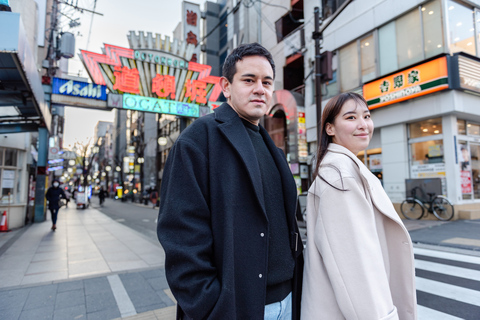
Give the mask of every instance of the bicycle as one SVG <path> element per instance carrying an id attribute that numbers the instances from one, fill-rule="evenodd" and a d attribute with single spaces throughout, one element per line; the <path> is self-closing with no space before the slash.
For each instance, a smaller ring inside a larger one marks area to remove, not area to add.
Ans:
<path id="1" fill-rule="evenodd" d="M 423 191 L 418 187 L 414 187 L 411 191 L 412 196 L 403 201 L 401 205 L 401 211 L 405 218 L 411 220 L 419 220 L 425 215 L 425 211 L 432 213 L 440 220 L 444 221 L 448 221 L 452 219 L 454 215 L 454 208 L 450 201 L 446 197 L 432 193 L 427 193 L 429 200 L 425 203 L 420 200 L 416 195 L 416 189 Z"/>

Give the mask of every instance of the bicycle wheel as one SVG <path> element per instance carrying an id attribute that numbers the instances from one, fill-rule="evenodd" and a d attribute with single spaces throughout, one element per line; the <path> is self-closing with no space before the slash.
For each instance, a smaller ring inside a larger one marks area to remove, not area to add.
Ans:
<path id="1" fill-rule="evenodd" d="M 432 202 L 432 210 L 434 214 L 438 219 L 443 221 L 447 221 L 452 219 L 454 215 L 454 209 L 453 205 L 449 202 L 449 200 L 444 197 L 440 196 L 436 196 Z"/>
<path id="2" fill-rule="evenodd" d="M 407 199 L 402 202 L 401 207 L 401 211 L 405 218 L 411 220 L 418 220 L 423 216 L 424 212 L 424 208 L 418 200 L 414 199 Z"/>

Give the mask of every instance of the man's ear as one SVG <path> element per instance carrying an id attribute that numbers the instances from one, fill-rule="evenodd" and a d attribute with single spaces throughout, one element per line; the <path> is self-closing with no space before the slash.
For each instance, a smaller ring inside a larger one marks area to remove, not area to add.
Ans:
<path id="1" fill-rule="evenodd" d="M 332 136 L 336 135 L 335 134 L 334 126 L 330 123 L 326 123 L 326 127 L 325 128 L 327 135 Z"/>
<path id="2" fill-rule="evenodd" d="M 230 89 L 231 85 L 229 81 L 225 77 L 221 77 L 220 81 L 220 85 L 222 89 L 223 94 L 227 100 L 228 99 L 229 99 L 231 95 L 230 93 Z"/>

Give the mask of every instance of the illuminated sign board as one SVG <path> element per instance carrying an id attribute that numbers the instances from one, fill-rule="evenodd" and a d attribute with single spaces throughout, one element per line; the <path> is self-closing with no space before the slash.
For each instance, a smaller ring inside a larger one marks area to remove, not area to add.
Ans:
<path id="1" fill-rule="evenodd" d="M 370 109 L 374 109 L 428 94 L 448 88 L 448 78 L 447 57 L 442 57 L 437 59 L 427 62 L 366 84 L 363 87 L 363 94 Z"/>
<path id="2" fill-rule="evenodd" d="M 459 74 L 458 83 L 454 86 L 461 89 L 468 90 L 476 92 L 480 92 L 480 61 L 461 55 L 457 55 L 456 59 L 458 59 L 458 70 Z"/>
<path id="3" fill-rule="evenodd" d="M 199 117 L 200 109 L 199 105 L 191 103 L 187 103 L 178 101 L 169 100 L 133 95 L 127 94 L 123 94 L 123 109 L 128 109 L 132 110 L 158 113 L 176 115 L 188 117 Z"/>
<path id="4" fill-rule="evenodd" d="M 106 101 L 107 99 L 106 87 L 102 85 L 98 85 L 91 83 L 76 81 L 67 79 L 55 78 L 54 76 L 52 84 L 52 93 L 55 94 L 72 96 L 90 99 L 93 99 Z"/>

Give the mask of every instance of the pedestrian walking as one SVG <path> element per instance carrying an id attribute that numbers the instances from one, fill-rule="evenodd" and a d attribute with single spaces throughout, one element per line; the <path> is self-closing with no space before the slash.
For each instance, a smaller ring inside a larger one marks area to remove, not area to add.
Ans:
<path id="1" fill-rule="evenodd" d="M 51 212 L 52 226 L 51 228 L 53 232 L 54 231 L 56 230 L 56 224 L 58 213 L 60 206 L 60 200 L 66 198 L 64 191 L 60 188 L 60 184 L 58 180 L 53 180 L 52 185 L 47 191 L 46 195 L 46 199 L 48 202 L 48 207 Z"/>
<path id="2" fill-rule="evenodd" d="M 9 5 L 9 1 L 7 0 L 0 0 L 0 11 L 6 11 L 11 12 L 11 9 Z"/>
<path id="3" fill-rule="evenodd" d="M 298 319 L 303 267 L 302 243 L 295 218 L 296 186 L 284 154 L 274 143 L 259 122 L 269 108 L 273 92 L 275 66 L 271 54 L 258 43 L 239 46 L 226 58 L 220 83 L 227 102 L 215 109 L 213 113 L 198 119 L 183 131 L 169 153 L 162 179 L 157 234 L 166 254 L 165 266 L 168 283 L 177 301 L 177 319 Z"/>
<path id="4" fill-rule="evenodd" d="M 105 200 L 106 196 L 106 191 L 102 188 L 104 187 L 101 187 L 98 194 L 99 200 L 100 207 L 101 205 L 102 207 Z"/>
<path id="5" fill-rule="evenodd" d="M 410 237 L 380 182 L 356 156 L 361 151 L 367 148 L 374 130 L 374 126 L 365 99 L 356 93 L 344 93 L 330 99 L 323 112 L 321 124 L 320 143 L 317 153 L 317 164 L 314 173 L 315 180 L 309 189 L 307 199 L 307 238 L 302 300 L 302 319 L 365 319 L 400 319 L 405 320 L 416 319 L 416 297 L 413 249 Z"/>
<path id="6" fill-rule="evenodd" d="M 65 193 L 66 199 L 65 197 L 66 203 L 65 205 L 67 209 L 68 207 L 68 205 L 72 196 L 72 194 L 69 190 L 68 188 L 66 191 L 65 189 Z"/>
<path id="7" fill-rule="evenodd" d="M 156 188 L 156 187 L 152 189 L 150 193 L 150 201 L 151 201 L 153 205 L 153 209 L 155 209 L 157 205 L 158 197 L 158 192 Z"/>

